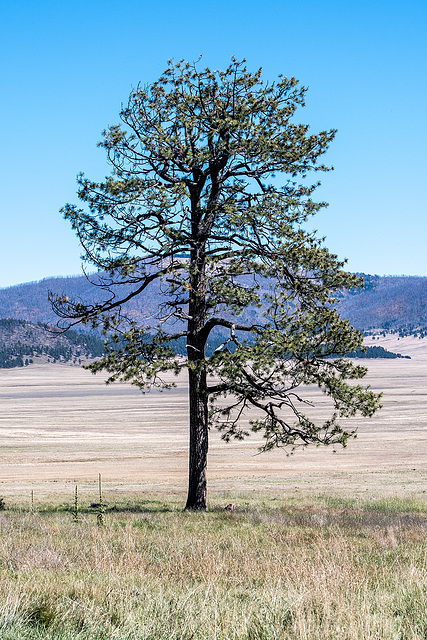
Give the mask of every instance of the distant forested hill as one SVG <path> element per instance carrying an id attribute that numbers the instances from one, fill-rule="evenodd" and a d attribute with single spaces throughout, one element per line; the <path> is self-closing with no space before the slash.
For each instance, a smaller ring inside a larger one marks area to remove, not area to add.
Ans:
<path id="1" fill-rule="evenodd" d="M 60 334 L 51 326 L 44 324 L 9 318 L 10 319 L 0 319 L 0 369 L 28 366 L 36 362 L 42 362 L 82 364 L 90 360 L 101 356 L 104 352 L 104 341 L 96 335 L 84 334 L 71 330 L 64 334 Z M 400 358 L 404 356 L 386 350 L 380 346 L 370 346 L 363 352 L 359 350 L 349 355 L 356 358 Z M 186 355 L 186 339 L 180 339 L 170 344 L 178 355 Z M 221 344 L 222 339 L 218 337 L 211 340 L 207 346 L 208 356 Z"/>
<path id="2" fill-rule="evenodd" d="M 427 335 L 427 277 L 405 276 L 389 276 L 383 277 L 363 274 L 365 279 L 365 289 L 343 292 L 339 308 L 342 315 L 350 320 L 354 326 L 364 331 L 379 331 L 396 332 L 402 335 L 416 334 Z M 80 298 L 84 300 L 100 300 L 109 295 L 90 283 L 83 275 L 79 277 L 51 278 L 36 282 L 0 289 L 0 318 L 12 318 L 52 324 L 58 321 L 48 302 L 48 289 L 59 293 L 65 292 L 70 298 Z M 153 285 L 139 297 L 131 301 L 126 308 L 128 315 L 137 320 L 154 317 L 161 301 L 161 291 Z M 252 309 L 246 312 L 252 321 L 256 321 L 257 310 Z"/>
<path id="3" fill-rule="evenodd" d="M 365 331 L 372 330 L 378 330 L 406 335 L 416 334 L 424 337 L 427 333 L 427 277 L 405 276 L 389 276 L 383 277 L 364 274 L 365 288 L 344 293 L 340 305 L 341 314 L 349 319 L 353 325 Z"/>
<path id="4" fill-rule="evenodd" d="M 7 318 L 24 319 L 29 321 L 56 324 L 59 319 L 52 310 L 48 298 L 48 292 L 52 291 L 59 294 L 64 293 L 70 298 L 88 301 L 102 301 L 109 297 L 109 293 L 92 284 L 85 276 L 73 276 L 71 277 L 63 277 L 47 278 L 40 281 L 27 283 L 0 289 L 0 317 Z M 146 315 L 153 315 L 157 310 L 160 300 L 160 294 L 158 290 L 150 289 L 150 292 L 146 291 L 128 305 L 127 310 L 129 314 L 137 319 Z"/>
<path id="5" fill-rule="evenodd" d="M 104 350 L 104 341 L 97 336 L 86 334 L 80 334 L 75 331 L 68 331 L 66 335 L 59 335 L 41 323 L 33 323 L 23 320 L 12 319 L 0 319 L 0 368 L 12 368 L 18 366 L 25 366 L 37 361 L 68 362 L 79 364 L 83 361 L 101 356 Z"/>

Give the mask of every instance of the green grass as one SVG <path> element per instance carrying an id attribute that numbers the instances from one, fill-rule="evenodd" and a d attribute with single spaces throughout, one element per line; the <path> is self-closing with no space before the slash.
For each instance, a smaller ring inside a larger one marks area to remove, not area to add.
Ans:
<path id="1" fill-rule="evenodd" d="M 427 505 L 425 500 L 354 501 L 324 497 L 284 500 L 241 496 L 235 512 L 222 511 L 226 501 L 217 499 L 208 513 L 183 513 L 180 502 L 149 499 L 136 503 L 126 500 L 106 506 L 105 527 L 96 527 L 96 510 L 82 506 L 79 523 L 73 523 L 71 507 L 47 505 L 36 513 L 10 508 L 0 514 L 0 640 L 303 640 L 383 640 L 425 640 L 427 636 Z"/>

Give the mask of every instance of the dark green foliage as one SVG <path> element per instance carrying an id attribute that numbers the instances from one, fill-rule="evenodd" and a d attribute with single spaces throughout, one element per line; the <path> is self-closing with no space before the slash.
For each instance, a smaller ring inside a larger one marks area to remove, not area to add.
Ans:
<path id="1" fill-rule="evenodd" d="M 248 426 L 242 428 L 242 418 L 256 412 L 248 427 L 265 435 L 264 450 L 280 445 L 292 450 L 299 445 L 345 443 L 354 430 L 340 426 L 339 417 L 373 414 L 379 406 L 378 396 L 353 381 L 363 378 L 367 370 L 343 357 L 361 347 L 363 336 L 334 310 L 340 292 L 360 286 L 360 278 L 345 271 L 344 265 L 314 233 L 305 231 L 304 224 L 326 204 L 312 199 L 319 183 L 307 184 L 307 173 L 329 170 L 321 160 L 334 136 L 334 130 L 311 134 L 308 125 L 296 122 L 296 110 L 304 105 L 306 90 L 293 78 L 280 77 L 276 83 L 263 82 L 261 70 L 251 74 L 243 64 L 233 59 L 226 71 L 199 70 L 196 64 L 172 62 L 157 82 L 147 88 L 136 87 L 121 113 L 122 125 L 109 127 L 100 146 L 105 149 L 113 172 L 100 184 L 79 176 L 79 198 L 88 206 L 82 209 L 68 203 L 62 211 L 83 243 L 86 261 L 98 268 L 97 284 L 106 296 L 88 303 L 62 294 L 50 296 L 55 310 L 68 327 L 80 322 L 113 335 L 106 357 L 90 366 L 93 372 L 108 371 L 108 381 L 127 380 L 145 390 L 154 386 L 169 387 L 162 374 L 188 369 L 190 401 L 190 489 L 187 508 L 205 508 L 208 426 L 216 425 L 225 439 L 245 437 Z M 305 412 L 307 404 L 296 390 L 302 385 L 315 385 L 333 400 L 332 416 L 318 425 Z M 161 293 L 156 311 L 147 310 L 145 322 L 126 315 L 126 305 L 155 286 Z M 175 359 L 173 344 L 180 348 L 184 339 L 187 359 Z M 216 349 L 208 351 L 208 344 L 220 340 Z"/>
<path id="2" fill-rule="evenodd" d="M 47 325 L 40 323 L 31 323 L 26 321 L 7 318 L 8 319 L 0 319 L 0 368 L 8 368 L 30 366 L 35 358 L 43 356 L 53 361 L 70 362 L 81 356 L 87 358 L 101 357 L 105 351 L 104 341 L 99 336 L 88 334 L 82 334 L 71 330 L 62 335 Z"/>
<path id="3" fill-rule="evenodd" d="M 80 333 L 72 330 L 68 330 L 65 335 L 67 339 L 71 344 L 82 347 L 85 354 L 90 354 L 91 357 L 99 357 L 104 355 L 105 351 L 105 341 L 96 335 L 85 333 Z"/>
<path id="4" fill-rule="evenodd" d="M 55 610 L 52 607 L 47 599 L 40 598 L 40 601 L 36 604 L 28 611 L 27 616 L 27 623 L 29 627 L 35 627 L 44 629 L 52 625 L 54 622 L 56 614 Z"/>
<path id="5" fill-rule="evenodd" d="M 375 346 L 371 347 L 367 347 L 366 349 L 359 349 L 353 352 L 348 353 L 347 356 L 353 358 L 383 358 L 390 359 L 403 358 L 410 359 L 410 356 L 404 356 L 399 353 L 391 352 L 387 350 L 380 346 Z"/>
<path id="6" fill-rule="evenodd" d="M 24 320 L 19 320 L 8 318 L 3 318 L 5 319 L 0 319 L 0 328 L 3 328 L 10 331 L 16 328 L 16 327 L 20 327 L 24 328 L 26 326 L 27 322 Z"/>

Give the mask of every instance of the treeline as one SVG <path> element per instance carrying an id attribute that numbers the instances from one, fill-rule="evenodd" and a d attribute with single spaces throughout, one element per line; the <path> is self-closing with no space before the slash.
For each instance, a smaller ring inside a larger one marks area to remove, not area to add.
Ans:
<path id="1" fill-rule="evenodd" d="M 68 362 L 81 363 L 82 359 L 92 359 L 102 356 L 105 350 L 103 340 L 96 335 L 79 333 L 71 330 L 64 334 L 59 334 L 54 328 L 42 323 L 31 323 L 24 320 L 6 318 L 8 319 L 0 319 L 0 368 L 8 368 L 28 366 L 33 363 L 35 359 L 42 358 L 52 362 Z"/>
<path id="2" fill-rule="evenodd" d="M 72 345 L 80 346 L 87 353 L 92 357 L 99 357 L 103 355 L 105 351 L 104 340 L 97 336 L 92 334 L 82 333 L 77 332 L 73 330 L 68 330 L 63 336 L 70 341 Z"/>
<path id="3" fill-rule="evenodd" d="M 415 326 L 411 326 L 410 324 L 405 328 L 401 328 L 395 329 L 387 327 L 385 329 L 366 331 L 364 333 L 365 336 L 369 336 L 373 333 L 378 336 L 386 337 L 387 334 L 392 334 L 397 335 L 401 338 L 412 336 L 421 339 L 427 336 L 427 328 L 423 327 Z"/>
<path id="4" fill-rule="evenodd" d="M 410 359 L 410 356 L 405 356 L 399 353 L 392 352 L 378 345 L 379 346 L 369 346 L 346 354 L 346 357 L 357 358 L 376 359 L 381 358 L 392 359 L 401 358 Z M 210 339 L 207 344 L 206 351 L 207 356 L 210 357 L 216 349 L 222 347 L 234 352 L 236 348 L 235 344 L 231 343 L 224 345 L 227 335 L 217 335 Z M 165 343 L 165 346 L 169 346 L 177 356 L 185 357 L 187 353 L 186 345 L 187 341 L 185 337 L 182 337 Z M 147 341 L 149 341 L 149 336 L 146 337 Z M 119 343 L 116 348 L 120 348 Z"/>
<path id="5" fill-rule="evenodd" d="M 378 358 L 383 358 L 390 359 L 401 358 L 410 359 L 410 356 L 403 356 L 402 354 L 389 351 L 384 348 L 380 346 L 369 346 L 371 347 L 366 347 L 366 351 L 359 349 L 353 352 L 348 353 L 346 357 L 357 358 L 369 358 L 373 359 Z"/>
<path id="6" fill-rule="evenodd" d="M 59 333 L 57 329 L 41 322 L 33 323 L 20 319 L 0 319 L 0 368 L 9 368 L 29 366 L 36 360 L 40 358 L 54 363 L 59 362 L 80 364 L 84 361 L 101 357 L 105 354 L 105 342 L 97 335 L 69 330 L 64 334 Z M 409 358 L 400 354 L 391 352 L 380 346 L 368 346 L 365 351 L 360 350 L 347 354 L 349 358 Z M 183 337 L 165 344 L 170 347 L 177 356 L 185 357 L 187 352 L 186 346 L 187 338 Z M 227 336 L 220 334 L 212 335 L 207 345 L 207 355 L 211 356 L 213 352 L 223 344 Z M 234 351 L 235 345 L 230 343 L 223 347 Z M 117 344 L 115 348 L 120 349 L 121 344 Z"/>

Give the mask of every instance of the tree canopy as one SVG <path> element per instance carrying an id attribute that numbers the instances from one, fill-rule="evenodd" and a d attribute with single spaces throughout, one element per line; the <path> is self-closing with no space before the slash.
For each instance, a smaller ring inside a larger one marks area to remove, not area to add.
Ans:
<path id="1" fill-rule="evenodd" d="M 85 260 L 98 269 L 97 284 L 106 290 L 104 302 L 71 301 L 64 295 L 52 296 L 53 307 L 69 326 L 78 322 L 102 325 L 110 340 L 108 355 L 91 366 L 93 372 L 107 370 L 110 381 L 127 379 L 144 390 L 154 386 L 169 386 L 161 374 L 188 369 L 190 438 L 188 509 L 206 509 L 206 471 L 209 425 L 217 426 L 225 440 L 244 437 L 251 430 L 263 433 L 265 450 L 277 447 L 293 448 L 310 444 L 344 444 L 355 431 L 338 420 L 359 414 L 371 416 L 379 406 L 379 398 L 368 388 L 352 383 L 366 375 L 366 370 L 341 356 L 362 346 L 362 335 L 336 312 L 336 293 L 361 284 L 357 277 L 345 271 L 343 262 L 325 247 L 323 239 L 303 228 L 308 219 L 326 205 L 312 199 L 319 182 L 308 183 L 308 173 L 328 171 L 321 159 L 335 135 L 335 130 L 311 134 L 308 125 L 295 122 L 295 111 L 304 104 L 306 90 L 295 79 L 280 76 L 277 82 L 264 82 L 261 70 L 251 74 L 243 63 L 233 59 L 225 71 L 200 70 L 198 63 L 170 62 L 165 72 L 151 86 L 134 88 L 120 115 L 121 123 L 104 130 L 102 143 L 113 171 L 103 182 L 90 181 L 80 174 L 78 194 L 86 208 L 68 204 L 62 209 L 82 243 Z M 126 316 L 126 302 L 158 282 L 163 297 L 155 317 L 138 324 Z M 331 416 L 325 421 L 315 422 L 306 411 L 307 404 L 299 390 L 302 385 L 317 385 L 331 400 Z M 186 341 L 187 359 L 176 359 L 172 342 L 184 336 Z M 205 345 L 212 334 L 221 337 L 221 343 L 209 357 Z"/>

